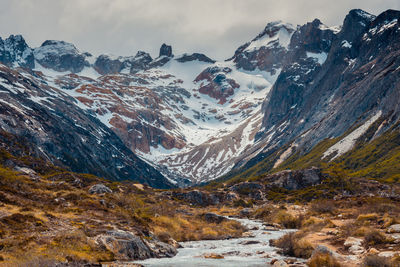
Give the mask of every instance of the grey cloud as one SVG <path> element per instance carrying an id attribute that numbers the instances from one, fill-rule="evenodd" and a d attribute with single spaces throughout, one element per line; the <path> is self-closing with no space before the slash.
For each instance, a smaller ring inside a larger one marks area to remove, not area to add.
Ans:
<path id="1" fill-rule="evenodd" d="M 81 0 L 0 0 L 0 36 L 6 37 L 10 34 L 23 34 L 30 46 L 39 46 L 45 39 L 56 39 L 68 41 L 73 43 L 82 50 L 94 53 L 110 53 L 118 55 L 130 55 L 135 54 L 137 50 L 144 50 L 149 52 L 153 55 L 157 55 L 160 44 L 166 42 L 173 45 L 174 53 L 192 52 L 196 51 L 205 53 L 217 59 L 222 59 L 230 57 L 238 46 L 253 38 L 269 21 L 281 20 L 295 24 L 303 24 L 316 18 L 320 18 L 326 25 L 334 25 L 341 24 L 348 11 L 353 8 L 361 8 L 373 14 L 377 14 L 389 8 L 400 9 L 400 1 L 396 0 L 377 1 L 373 0 L 338 0 L 332 1 L 310 0 L 249 0 L 245 1 L 233 0 Z"/>

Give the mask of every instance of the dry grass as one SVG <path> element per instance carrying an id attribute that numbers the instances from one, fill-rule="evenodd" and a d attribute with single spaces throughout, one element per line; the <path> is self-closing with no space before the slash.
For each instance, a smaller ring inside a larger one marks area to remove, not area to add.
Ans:
<path id="1" fill-rule="evenodd" d="M 318 214 L 334 214 L 336 210 L 335 202 L 332 200 L 317 200 L 313 202 L 312 202 L 310 207 L 310 211 L 313 213 Z"/>
<path id="2" fill-rule="evenodd" d="M 317 253 L 312 256 L 312 257 L 308 262 L 308 266 L 311 267 L 341 267 L 342 265 L 331 255 L 327 253 Z"/>
<path id="3" fill-rule="evenodd" d="M 281 225 L 283 228 L 292 229 L 296 229 L 300 228 L 304 219 L 304 216 L 300 214 L 298 215 L 294 215 L 290 213 L 283 207 L 279 207 L 279 208 L 269 206 L 265 207 L 265 206 L 258 209 L 254 212 L 253 216 L 258 219 L 262 219 L 265 222 L 269 223 L 273 223 Z"/>
<path id="4" fill-rule="evenodd" d="M 300 233 L 290 233 L 285 235 L 278 239 L 271 242 L 271 245 L 275 246 L 281 249 L 281 251 L 284 255 L 301 258 L 307 258 L 311 257 L 312 253 L 314 250 L 313 246 L 304 238 L 303 234 L 299 232 Z"/>
<path id="5" fill-rule="evenodd" d="M 206 240 L 223 239 L 229 237 L 237 237 L 241 236 L 245 229 L 239 222 L 231 220 L 224 221 L 219 224 L 211 223 L 207 222 L 199 216 L 189 218 L 181 216 L 170 217 L 162 216 L 152 218 L 153 230 L 157 236 L 165 239 L 167 235 L 178 241 Z"/>
<path id="6" fill-rule="evenodd" d="M 364 245 L 368 247 L 368 246 L 372 246 L 376 245 L 383 244 L 390 242 L 390 241 L 386 236 L 385 234 L 378 230 L 374 229 L 365 234 L 364 239 Z"/>

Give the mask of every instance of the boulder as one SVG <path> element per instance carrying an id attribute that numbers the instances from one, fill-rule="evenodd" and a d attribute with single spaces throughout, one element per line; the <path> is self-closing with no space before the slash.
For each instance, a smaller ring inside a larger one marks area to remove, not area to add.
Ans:
<path id="1" fill-rule="evenodd" d="M 258 244 L 261 242 L 257 240 L 246 240 L 241 242 L 238 244 L 245 245 L 249 245 Z"/>
<path id="2" fill-rule="evenodd" d="M 113 230 L 105 233 L 96 237 L 95 240 L 97 244 L 104 247 L 110 251 L 114 254 L 116 260 L 141 260 L 153 257 L 171 257 L 176 256 L 177 252 L 176 248 L 170 245 L 160 241 L 157 238 L 153 237 L 147 241 L 142 239 L 131 232 L 120 230 Z"/>
<path id="3" fill-rule="evenodd" d="M 362 239 L 353 237 L 348 237 L 344 243 L 344 245 L 348 250 L 350 253 L 358 255 L 363 253 L 365 251 L 363 247 L 362 246 Z"/>
<path id="4" fill-rule="evenodd" d="M 399 255 L 399 252 L 397 251 L 384 251 L 377 254 L 379 255 L 377 256 L 382 257 L 391 258 L 397 255 Z"/>
<path id="5" fill-rule="evenodd" d="M 272 266 L 275 267 L 287 267 L 289 266 L 285 261 L 281 260 L 272 260 L 271 263 Z"/>
<path id="6" fill-rule="evenodd" d="M 211 194 L 206 193 L 198 190 L 194 190 L 190 191 L 186 191 L 188 192 L 183 191 L 179 192 L 174 192 L 172 193 L 172 197 L 183 200 L 192 204 L 202 206 L 215 205 L 220 203 L 219 197 L 217 195 Z"/>
<path id="7" fill-rule="evenodd" d="M 252 198 L 256 200 L 262 200 L 264 197 L 262 191 L 264 188 L 264 186 L 258 183 L 254 182 L 244 182 L 236 184 L 230 187 L 231 190 L 241 195 L 244 195 Z"/>
<path id="8" fill-rule="evenodd" d="M 119 230 L 113 230 L 109 231 L 105 234 L 97 236 L 96 239 L 97 244 L 103 246 L 108 250 L 112 252 L 117 260 L 130 260 L 145 259 L 156 256 L 154 252 L 145 244 L 141 238 L 137 236 L 130 232 Z"/>
<path id="9" fill-rule="evenodd" d="M 322 174 L 320 169 L 315 167 L 310 168 L 302 170 L 291 171 L 293 170 L 287 170 L 275 173 L 276 174 L 269 175 L 263 178 L 263 179 L 269 187 L 277 187 L 284 188 L 288 190 L 296 190 L 315 185 L 320 184 L 324 178 Z"/>
<path id="10" fill-rule="evenodd" d="M 91 194 L 97 194 L 112 193 L 112 190 L 106 186 L 102 184 L 96 184 L 92 186 L 91 186 L 88 192 Z"/>
<path id="11" fill-rule="evenodd" d="M 224 196 L 225 201 L 231 202 L 239 199 L 239 197 L 236 193 L 232 192 L 227 192 L 229 193 L 225 194 L 225 198 Z"/>
<path id="12" fill-rule="evenodd" d="M 395 224 L 393 225 L 392 225 L 389 227 L 387 232 L 390 233 L 400 233 L 400 224 Z"/>
<path id="13" fill-rule="evenodd" d="M 389 235 L 390 238 L 393 239 L 393 243 L 398 244 L 400 244 L 400 234 L 396 233 L 396 234 Z"/>

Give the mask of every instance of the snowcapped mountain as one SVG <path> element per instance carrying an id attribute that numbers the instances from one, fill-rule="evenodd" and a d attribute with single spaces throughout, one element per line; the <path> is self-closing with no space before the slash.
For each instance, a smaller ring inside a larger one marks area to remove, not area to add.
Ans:
<path id="1" fill-rule="evenodd" d="M 278 21 L 269 23 L 258 36 L 238 48 L 231 59 L 224 61 L 216 61 L 200 53 L 174 55 L 172 47 L 165 44 L 161 46 L 159 56 L 153 59 L 150 54 L 140 51 L 134 56 L 93 55 L 79 50 L 72 44 L 61 41 L 45 41 L 39 48 L 30 49 L 21 36 L 11 36 L 5 40 L 0 39 L 0 61 L 9 67 L 3 66 L 4 72 L 19 73 L 52 94 L 34 102 L 47 107 L 61 97 L 85 116 L 98 120 L 104 128 L 116 135 L 129 153 L 134 153 L 158 170 L 173 183 L 180 185 L 204 182 L 217 178 L 241 166 L 252 166 L 271 153 L 284 146 L 292 143 L 291 149 L 282 158 L 288 157 L 297 149 L 308 150 L 324 138 L 340 136 L 356 122 L 367 121 L 393 110 L 397 114 L 397 106 L 386 97 L 380 97 L 383 85 L 378 82 L 389 80 L 398 86 L 398 79 L 392 76 L 379 80 L 371 77 L 386 77 L 382 72 L 389 59 L 383 56 L 391 54 L 391 72 L 398 73 L 398 63 L 399 11 L 388 11 L 377 17 L 360 10 L 351 10 L 341 27 L 328 27 L 317 19 L 302 26 L 295 26 Z M 8 88 L 18 89 L 18 84 L 7 84 Z M 329 150 L 341 152 L 343 145 Z M 375 88 L 369 85 L 375 81 Z M 355 140 L 355 134 L 348 140 Z M 342 141 L 347 144 L 352 141 Z"/>

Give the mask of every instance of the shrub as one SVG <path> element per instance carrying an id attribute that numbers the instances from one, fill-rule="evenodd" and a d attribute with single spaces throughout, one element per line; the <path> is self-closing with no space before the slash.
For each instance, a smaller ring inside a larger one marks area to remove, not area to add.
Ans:
<path id="1" fill-rule="evenodd" d="M 377 230 L 373 230 L 369 232 L 364 236 L 364 242 L 366 246 L 372 245 L 383 244 L 387 243 L 388 241 L 386 235 L 381 232 Z"/>
<path id="2" fill-rule="evenodd" d="M 304 220 L 303 216 L 294 216 L 284 210 L 279 210 L 277 213 L 272 215 L 272 221 L 281 225 L 285 228 L 289 229 L 293 229 L 300 228 L 302 224 L 303 218 Z"/>
<path id="3" fill-rule="evenodd" d="M 363 266 L 368 267 L 390 267 L 392 266 L 389 259 L 385 257 L 381 257 L 376 255 L 368 255 L 364 258 L 363 262 Z"/>
<path id="4" fill-rule="evenodd" d="M 161 241 L 167 243 L 170 239 L 171 237 L 167 232 L 163 231 L 164 232 L 157 233 L 157 238 Z"/>
<path id="5" fill-rule="evenodd" d="M 276 240 L 272 240 L 271 244 L 279 248 L 281 248 L 282 253 L 285 255 L 295 257 L 304 258 L 308 258 L 311 256 L 314 249 L 311 244 L 307 241 L 299 234 L 293 233 L 289 233 Z"/>
<path id="6" fill-rule="evenodd" d="M 336 210 L 334 201 L 330 200 L 321 200 L 317 201 L 314 201 L 311 205 L 311 210 L 316 213 L 318 214 L 327 213 L 334 214 L 335 208 Z"/>
<path id="7" fill-rule="evenodd" d="M 369 213 L 371 214 L 361 214 L 357 217 L 357 221 L 360 222 L 374 221 L 378 220 L 379 217 L 378 214 L 374 213 Z"/>
<path id="8" fill-rule="evenodd" d="M 337 260 L 331 255 L 327 253 L 317 253 L 312 256 L 313 257 L 309 260 L 308 265 L 310 267 L 341 267 L 341 266 Z"/>

